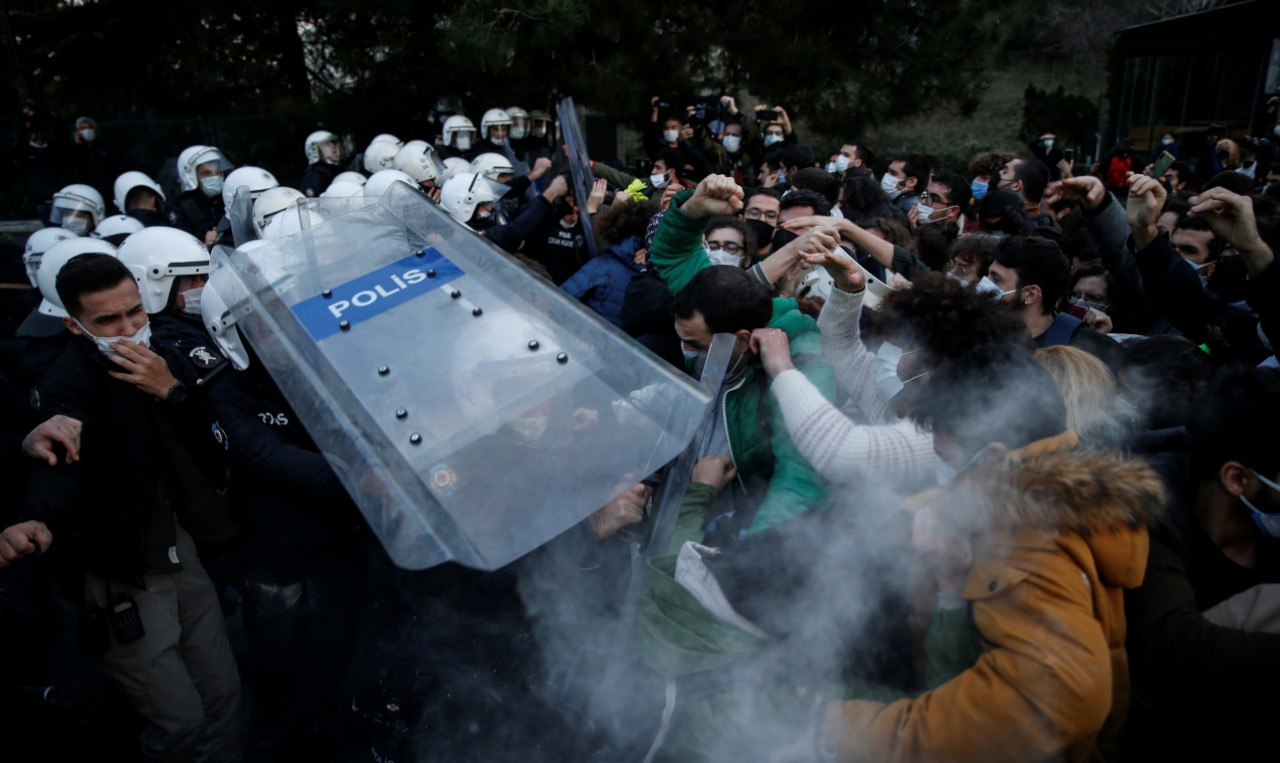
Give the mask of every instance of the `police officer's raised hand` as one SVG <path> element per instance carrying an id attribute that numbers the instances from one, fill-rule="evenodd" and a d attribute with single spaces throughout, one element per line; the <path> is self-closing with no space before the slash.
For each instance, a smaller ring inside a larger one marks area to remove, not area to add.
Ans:
<path id="1" fill-rule="evenodd" d="M 179 382 L 171 373 L 165 360 L 149 348 L 122 340 L 111 344 L 116 354 L 108 356 L 109 360 L 119 366 L 121 370 L 109 372 L 112 377 L 128 383 L 160 399 L 166 398 L 170 389 Z"/>
<path id="2" fill-rule="evenodd" d="M 731 458 L 726 456 L 706 456 L 697 462 L 692 471 L 691 482 L 706 484 L 714 488 L 717 492 L 729 484 L 736 475 L 736 469 Z"/>
<path id="3" fill-rule="evenodd" d="M 641 522 L 644 518 L 644 511 L 650 491 L 648 487 L 642 484 L 636 484 L 629 488 L 616 498 L 589 516 L 592 528 L 597 540 L 603 540 L 613 536 L 624 527 Z"/>
<path id="4" fill-rule="evenodd" d="M 731 178 L 723 175 L 713 174 L 700 181 L 691 197 L 686 200 L 681 207 L 681 211 L 695 219 L 704 219 L 720 215 L 731 216 L 742 210 L 744 202 L 744 190 Z"/>
<path id="5" fill-rule="evenodd" d="M 535 160 L 533 168 L 527 176 L 531 181 L 535 181 L 542 177 L 551 167 L 552 163 L 550 159 L 545 157 L 540 157 Z"/>
<path id="6" fill-rule="evenodd" d="M 71 463 L 79 459 L 80 436 L 82 424 L 79 420 L 60 414 L 52 417 L 33 429 L 24 439 L 22 445 L 23 452 L 29 457 L 45 461 L 51 466 L 57 466 L 57 456 L 52 447 L 55 442 L 60 444 L 66 449 L 66 463 Z"/>
<path id="7" fill-rule="evenodd" d="M 566 178 L 563 174 L 558 174 L 551 182 L 543 193 L 543 197 L 549 202 L 554 202 L 558 199 L 568 194 L 569 188 Z"/>
<path id="8" fill-rule="evenodd" d="M 7 567 L 40 550 L 47 551 L 52 543 L 52 534 L 44 523 L 34 520 L 30 520 L 9 526 L 0 533 L 0 568 Z M 39 543 L 39 550 L 35 545 Z"/>

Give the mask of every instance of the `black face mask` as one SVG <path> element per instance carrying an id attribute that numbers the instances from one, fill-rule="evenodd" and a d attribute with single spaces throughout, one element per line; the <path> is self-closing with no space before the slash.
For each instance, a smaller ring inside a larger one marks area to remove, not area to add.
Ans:
<path id="1" fill-rule="evenodd" d="M 1218 150 L 1216 154 L 1219 161 L 1220 162 L 1224 163 L 1229 160 L 1230 156 L 1230 150 Z"/>
<path id="2" fill-rule="evenodd" d="M 771 253 L 779 250 L 800 236 L 794 232 L 786 229 L 778 229 L 773 237 Z"/>
<path id="3" fill-rule="evenodd" d="M 747 219 L 744 222 L 753 235 L 758 247 L 765 247 L 775 234 L 775 228 L 762 220 L 757 220 Z"/>

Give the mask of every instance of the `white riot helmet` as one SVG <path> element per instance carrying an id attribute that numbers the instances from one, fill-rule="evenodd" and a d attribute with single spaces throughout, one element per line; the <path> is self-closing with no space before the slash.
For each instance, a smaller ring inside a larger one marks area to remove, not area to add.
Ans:
<path id="1" fill-rule="evenodd" d="M 510 128 L 512 124 L 512 120 L 505 110 L 494 108 L 486 111 L 482 118 L 481 125 L 481 132 L 484 138 L 488 140 L 495 145 L 502 145 L 502 139 L 494 141 L 488 130 L 492 127 L 503 126 Z"/>
<path id="2" fill-rule="evenodd" d="M 291 206 L 281 213 L 274 216 L 268 221 L 262 232 L 262 240 L 270 242 L 299 233 L 303 230 L 303 217 L 305 216 L 307 227 L 315 227 L 325 222 L 324 217 L 314 209 Z"/>
<path id="3" fill-rule="evenodd" d="M 342 151 L 342 145 L 338 136 L 330 131 L 322 130 L 311 133 L 306 139 L 304 146 L 307 160 L 309 164 L 315 164 L 322 161 L 329 164 L 337 164 L 341 161 Z M 332 144 L 334 151 L 325 151 L 327 144 Z"/>
<path id="4" fill-rule="evenodd" d="M 443 170 L 443 166 L 434 150 L 426 141 L 412 140 L 405 144 L 396 155 L 394 164 L 396 169 L 405 173 L 415 180 L 419 184 L 437 180 Z"/>
<path id="5" fill-rule="evenodd" d="M 229 266 L 218 267 L 211 273 L 201 298 L 201 310 L 203 323 L 221 352 L 230 361 L 236 370 L 245 370 L 250 364 L 249 355 L 236 324 L 239 317 L 252 309 L 248 300 L 248 292 Z M 234 312 L 230 308 L 234 305 L 239 305 L 241 310 Z"/>
<path id="6" fill-rule="evenodd" d="M 457 220 L 465 224 L 469 223 L 474 215 L 478 205 L 495 203 L 508 191 L 508 187 L 471 172 L 464 172 L 453 176 L 442 187 L 440 204 Z"/>
<path id="7" fill-rule="evenodd" d="M 352 182 L 362 186 L 366 183 L 367 179 L 365 175 L 354 171 L 344 171 L 334 177 L 333 182 Z"/>
<path id="8" fill-rule="evenodd" d="M 28 239 L 24 249 L 23 260 L 30 283 L 33 288 L 38 288 L 37 275 L 44 253 L 55 244 L 61 241 L 76 238 L 74 233 L 66 229 L 58 227 L 51 227 L 35 231 Z"/>
<path id="9" fill-rule="evenodd" d="M 163 200 L 167 199 L 160 186 L 149 176 L 142 172 L 136 171 L 128 171 L 118 176 L 113 185 L 114 204 L 121 213 L 125 213 L 128 196 L 133 189 L 141 186 L 148 188 L 157 194 Z"/>
<path id="10" fill-rule="evenodd" d="M 490 180 L 499 181 L 499 175 L 513 175 L 515 171 L 509 159 L 501 154 L 493 153 L 484 153 L 476 157 L 470 164 L 469 171 L 482 175 Z"/>
<path id="11" fill-rule="evenodd" d="M 451 157 L 443 160 L 444 167 L 437 179 L 436 184 L 441 187 L 451 178 L 457 174 L 469 171 L 470 165 L 466 160 L 458 157 Z"/>
<path id="12" fill-rule="evenodd" d="M 466 117 L 462 115 L 454 115 L 445 120 L 443 127 L 443 136 L 444 144 L 462 151 L 469 151 L 474 141 L 476 131 L 472 122 Z"/>
<path id="13" fill-rule="evenodd" d="M 126 237 L 145 228 L 143 222 L 127 215 L 121 214 L 107 217 L 94 230 L 90 235 L 95 238 L 106 240 L 118 247 Z"/>
<path id="14" fill-rule="evenodd" d="M 404 145 L 404 142 L 394 135 L 385 133 L 376 135 L 370 142 L 370 145 L 379 142 L 385 142 L 394 144 L 398 149 Z"/>
<path id="15" fill-rule="evenodd" d="M 213 197 L 221 193 L 221 183 L 203 183 L 197 177 L 197 168 L 203 164 L 214 163 L 223 176 L 232 169 L 232 165 L 227 161 L 219 149 L 210 146 L 196 145 L 187 148 L 180 154 L 177 167 L 183 191 L 190 191 L 202 187 L 206 194 Z M 217 190 L 213 192 L 215 185 Z"/>
<path id="16" fill-rule="evenodd" d="M 417 188 L 417 183 L 411 176 L 404 172 L 394 169 L 386 169 L 373 174 L 363 188 L 363 197 L 379 197 L 385 194 L 391 184 L 398 181 L 403 182 L 412 188 Z"/>
<path id="17" fill-rule="evenodd" d="M 76 237 L 53 244 L 45 251 L 37 275 L 37 284 L 43 298 L 38 308 L 38 313 L 59 318 L 70 317 L 56 291 L 56 280 L 60 271 L 67 262 L 79 255 L 89 253 L 103 253 L 116 256 L 116 248 L 106 241 L 84 237 Z"/>
<path id="18" fill-rule="evenodd" d="M 522 139 L 529 134 L 530 125 L 529 114 L 523 109 L 519 107 L 510 107 L 505 110 L 511 121 L 509 136 L 514 142 Z"/>
<path id="19" fill-rule="evenodd" d="M 399 149 L 394 143 L 382 141 L 369 144 L 364 154 L 363 164 L 364 170 L 371 175 L 380 171 L 394 168 L 394 162 Z"/>
<path id="20" fill-rule="evenodd" d="M 340 181 L 334 180 L 320 195 L 321 198 L 343 198 L 359 196 L 363 194 L 364 185 L 348 181 Z"/>
<path id="21" fill-rule="evenodd" d="M 78 235 L 84 235 L 99 224 L 106 213 L 105 206 L 100 193 L 89 185 L 83 184 L 73 184 L 65 187 L 53 195 L 50 219 L 53 224 L 64 227 Z M 93 221 L 91 227 L 85 214 Z"/>
<path id="22" fill-rule="evenodd" d="M 253 204 L 253 224 L 256 233 L 261 237 L 266 226 L 270 219 L 299 200 L 307 197 L 299 191 L 288 187 L 279 186 L 265 191 Z"/>
<path id="23" fill-rule="evenodd" d="M 226 176 L 222 191 L 225 210 L 230 210 L 236 193 L 242 187 L 248 187 L 250 199 L 255 201 L 265 191 L 280 185 L 276 177 L 271 173 L 263 168 L 250 166 L 244 166 L 234 170 Z"/>
<path id="24" fill-rule="evenodd" d="M 159 313 L 167 307 L 177 278 L 184 276 L 207 275 L 210 271 L 210 255 L 200 240 L 182 230 L 165 227 L 151 227 L 129 236 L 119 248 L 117 255 L 132 273 L 141 293 L 144 310 L 149 314 Z"/>

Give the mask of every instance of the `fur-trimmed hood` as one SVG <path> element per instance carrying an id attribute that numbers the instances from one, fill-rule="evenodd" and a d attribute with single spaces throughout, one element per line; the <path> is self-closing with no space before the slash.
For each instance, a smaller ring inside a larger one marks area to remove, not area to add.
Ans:
<path id="1" fill-rule="evenodd" d="M 1115 544 L 1116 535 L 1125 536 L 1159 523 L 1168 501 L 1161 479 L 1145 460 L 1127 456 L 1115 450 L 1071 447 L 1077 440 L 1069 433 L 1033 444 L 1001 460 L 964 475 L 944 491 L 938 503 L 945 507 L 942 520 L 949 530 L 975 538 L 1029 531 L 1048 536 L 1073 535 L 1083 538 L 1091 550 L 1104 578 L 1111 577 L 1114 584 L 1125 585 L 1135 571 L 1131 569 L 1127 543 Z M 1109 558 L 1120 553 L 1126 558 Z"/>

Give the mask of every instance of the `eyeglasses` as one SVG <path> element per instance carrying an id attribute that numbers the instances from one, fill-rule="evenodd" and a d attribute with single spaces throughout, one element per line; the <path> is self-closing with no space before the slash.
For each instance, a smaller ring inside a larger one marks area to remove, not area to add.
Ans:
<path id="1" fill-rule="evenodd" d="M 706 247 L 711 251 L 717 251 L 722 249 L 731 254 L 737 254 L 742 250 L 742 246 L 736 242 L 728 241 L 719 241 L 709 240 Z"/>
<path id="2" fill-rule="evenodd" d="M 775 221 L 778 217 L 779 211 L 764 211 L 758 208 L 752 207 L 745 210 L 744 215 L 747 219 L 757 220 L 763 218 L 770 221 Z"/>

